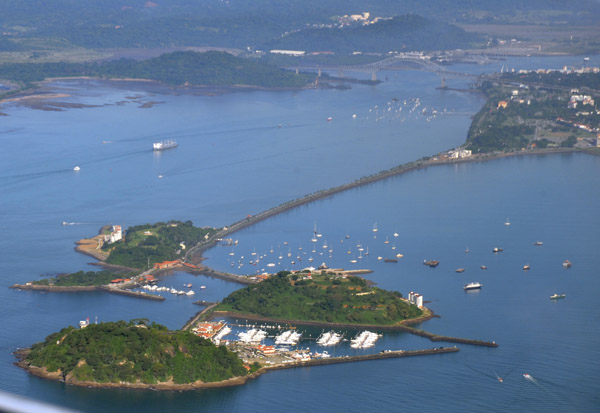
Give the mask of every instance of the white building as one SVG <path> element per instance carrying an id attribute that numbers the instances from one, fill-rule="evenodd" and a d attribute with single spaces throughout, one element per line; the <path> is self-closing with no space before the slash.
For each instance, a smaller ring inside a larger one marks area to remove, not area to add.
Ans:
<path id="1" fill-rule="evenodd" d="M 472 156 L 472 151 L 470 150 L 461 149 L 461 150 L 454 151 L 450 151 L 448 154 L 449 158 L 455 159 L 462 158 L 467 158 Z"/>
<path id="2" fill-rule="evenodd" d="M 122 229 L 120 225 L 113 225 L 112 230 L 112 232 L 107 236 L 105 236 L 105 241 L 112 243 L 119 241 L 122 239 Z"/>
<path id="3" fill-rule="evenodd" d="M 408 295 L 408 300 L 410 303 L 415 305 L 419 307 L 423 307 L 423 297 L 421 294 L 410 291 Z"/>
<path id="4" fill-rule="evenodd" d="M 305 55 L 305 51 L 289 50 L 281 50 L 273 49 L 275 50 L 270 50 L 270 53 L 275 54 L 280 54 L 292 56 L 301 56 Z"/>

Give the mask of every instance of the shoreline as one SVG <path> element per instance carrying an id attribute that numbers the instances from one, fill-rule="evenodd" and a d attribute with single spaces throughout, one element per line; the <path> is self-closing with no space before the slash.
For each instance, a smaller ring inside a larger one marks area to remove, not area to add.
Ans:
<path id="1" fill-rule="evenodd" d="M 193 85 L 189 86 L 175 85 L 170 85 L 159 80 L 142 78 L 110 78 L 86 76 L 67 76 L 63 77 L 53 77 L 34 82 L 29 87 L 16 91 L 15 93 L 0 99 L 0 104 L 19 102 L 29 100 L 38 100 L 53 99 L 69 97 L 71 95 L 64 93 L 41 93 L 39 89 L 53 82 L 64 80 L 90 80 L 104 82 L 111 82 L 122 83 L 129 82 L 163 88 L 172 92 L 187 92 L 191 94 L 208 95 L 206 96 L 219 95 L 229 93 L 249 91 L 297 91 L 317 88 L 321 87 L 311 84 L 300 87 L 270 87 L 255 85 Z M 4 93 L 10 93 L 10 90 Z M 3 81 L 7 83 L 10 81 Z"/>
<path id="2" fill-rule="evenodd" d="M 424 313 L 421 317 L 403 320 L 395 324 L 384 325 L 370 324 L 333 323 L 322 321 L 298 320 L 294 320 L 279 318 L 274 318 L 257 315 L 246 314 L 233 311 L 221 311 L 217 310 L 212 312 L 209 319 L 228 317 L 230 318 L 234 317 L 247 320 L 258 321 L 273 323 L 309 326 L 329 328 L 347 328 L 360 329 L 367 328 L 389 331 L 408 331 L 407 326 L 418 324 L 429 320 L 433 318 L 440 318 L 435 313 L 424 306 Z"/>
<path id="3" fill-rule="evenodd" d="M 40 378 L 63 382 L 69 385 L 105 389 L 109 388 L 130 389 L 180 391 L 229 387 L 242 385 L 270 371 L 302 367 L 306 367 L 386 359 L 455 353 L 461 350 L 457 346 L 452 347 L 435 347 L 430 349 L 412 350 L 391 350 L 367 355 L 334 357 L 326 359 L 316 359 L 262 367 L 256 371 L 245 376 L 238 376 L 216 382 L 203 382 L 199 381 L 191 383 L 181 384 L 166 382 L 152 384 L 140 383 L 102 383 L 76 380 L 70 373 L 65 378 L 61 372 L 49 372 L 44 368 L 30 365 L 23 360 L 29 353 L 30 349 L 19 349 L 13 353 L 18 359 L 15 365 Z"/>
<path id="4" fill-rule="evenodd" d="M 13 289 L 59 293 L 97 292 L 105 292 L 139 298 L 147 299 L 157 301 L 165 301 L 164 297 L 157 295 L 137 292 L 119 288 L 113 288 L 104 285 L 100 286 L 61 286 L 47 285 L 25 284 L 13 284 L 7 288 Z"/>

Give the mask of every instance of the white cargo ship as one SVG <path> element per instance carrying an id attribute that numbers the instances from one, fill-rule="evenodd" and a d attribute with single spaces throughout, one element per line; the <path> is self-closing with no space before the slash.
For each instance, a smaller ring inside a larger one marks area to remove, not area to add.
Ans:
<path id="1" fill-rule="evenodd" d="M 179 145 L 173 140 L 164 140 L 166 141 L 154 142 L 153 145 L 153 150 L 156 151 L 160 151 L 177 147 Z"/>

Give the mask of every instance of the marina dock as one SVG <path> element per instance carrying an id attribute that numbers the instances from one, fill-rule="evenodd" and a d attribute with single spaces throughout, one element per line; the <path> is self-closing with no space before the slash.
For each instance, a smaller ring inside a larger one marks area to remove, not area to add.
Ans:
<path id="1" fill-rule="evenodd" d="M 326 358 L 287 363 L 264 367 L 265 370 L 272 370 L 311 366 L 316 366 L 364 361 L 396 358 L 421 356 L 450 353 L 454 353 L 460 351 L 459 347 L 454 346 L 452 347 L 440 347 L 428 349 L 416 350 L 387 350 L 379 353 L 355 356 L 347 356 Z"/>

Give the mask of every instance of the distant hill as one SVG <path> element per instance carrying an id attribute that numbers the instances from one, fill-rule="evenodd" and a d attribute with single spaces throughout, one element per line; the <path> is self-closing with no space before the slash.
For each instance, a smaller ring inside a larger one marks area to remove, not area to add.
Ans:
<path id="1" fill-rule="evenodd" d="M 312 51 L 323 50 L 332 51 L 338 53 L 350 53 L 354 51 L 361 51 L 385 53 L 389 51 L 438 50 L 475 47 L 483 44 L 484 40 L 481 36 L 466 32 L 457 26 L 432 20 L 419 16 L 410 14 L 379 21 L 373 24 L 340 28 L 311 28 L 292 33 L 268 44 L 269 49 L 287 49 Z"/>
<path id="2" fill-rule="evenodd" d="M 179 46 L 216 46 L 242 48 L 262 45 L 274 41 L 287 32 L 303 29 L 308 25 L 332 23 L 332 17 L 367 12 L 374 16 L 389 17 L 412 13 L 451 23 L 572 24 L 596 25 L 600 15 L 600 4 L 594 0 L 565 1 L 561 0 L 507 0 L 500 2 L 485 0 L 329 0 L 325 2 L 320 0 L 226 0 L 153 0 L 114 0 L 92 1 L 70 0 L 36 1 L 4 0 L 0 2 L 0 32 L 7 42 L 0 41 L 0 51 L 20 49 L 41 50 L 50 43 L 64 47 L 107 48 L 149 48 Z"/>
<path id="3" fill-rule="evenodd" d="M 39 63 L 0 64 L 0 78 L 28 83 L 42 80 L 53 77 L 66 77 L 87 76 L 94 77 L 150 79 L 177 86 L 187 84 L 191 85 L 230 86 L 238 85 L 276 88 L 281 87 L 301 87 L 313 80 L 313 76 L 299 75 L 268 64 L 247 59 L 239 58 L 224 52 L 211 51 L 203 53 L 191 52 L 175 52 L 162 55 L 156 58 L 140 61 L 128 59 L 98 63 Z"/>

